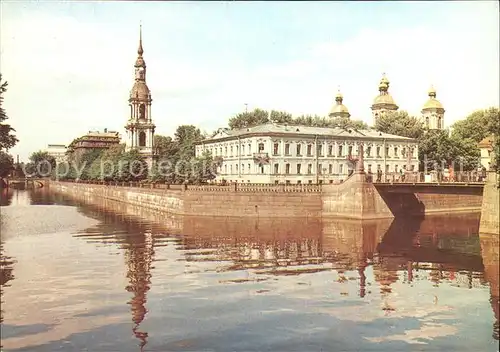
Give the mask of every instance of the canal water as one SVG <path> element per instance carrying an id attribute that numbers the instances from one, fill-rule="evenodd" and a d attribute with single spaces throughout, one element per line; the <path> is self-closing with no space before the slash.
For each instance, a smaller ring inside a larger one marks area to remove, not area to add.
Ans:
<path id="1" fill-rule="evenodd" d="M 170 217 L 107 201 L 93 205 L 74 201 L 43 189 L 28 191 L 3 190 L 0 209 L 1 227 L 1 351 L 354 351 L 498 351 L 498 239 L 478 236 L 479 214 L 401 219 L 369 222 L 310 219 L 251 219 L 243 220 Z"/>

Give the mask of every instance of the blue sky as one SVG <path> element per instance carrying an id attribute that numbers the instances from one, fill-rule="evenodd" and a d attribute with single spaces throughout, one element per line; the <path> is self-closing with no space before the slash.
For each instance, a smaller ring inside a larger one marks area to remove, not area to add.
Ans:
<path id="1" fill-rule="evenodd" d="M 48 143 L 67 143 L 91 129 L 110 129 L 122 132 L 128 113 L 128 95 L 133 83 L 133 66 L 136 56 L 139 22 L 143 23 L 144 57 L 148 66 L 147 81 L 153 96 L 152 114 L 159 134 L 171 134 L 180 123 L 194 124 L 209 132 L 226 124 L 228 119 L 245 107 L 286 110 L 294 114 L 328 114 L 339 85 L 353 118 L 371 122 L 371 106 L 382 73 L 386 72 L 391 83 L 390 91 L 400 108 L 417 115 L 426 99 L 429 86 L 433 83 L 446 110 L 445 124 L 449 125 L 476 109 L 499 104 L 499 9 L 496 1 L 458 2 L 108 2 L 48 2 L 1 1 L 1 72 L 10 85 L 5 98 L 5 107 L 21 141 L 11 152 L 25 159 L 33 151 L 45 148 Z"/>

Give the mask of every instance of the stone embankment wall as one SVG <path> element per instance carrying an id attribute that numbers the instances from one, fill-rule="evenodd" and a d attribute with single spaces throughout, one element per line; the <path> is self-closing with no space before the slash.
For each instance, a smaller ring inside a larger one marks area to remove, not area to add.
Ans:
<path id="1" fill-rule="evenodd" d="M 77 199 L 93 202 L 97 199 L 108 199 L 168 214 L 191 216 L 280 218 L 294 217 L 309 218 L 322 218 L 371 219 L 392 218 L 396 215 L 419 215 L 435 213 L 448 213 L 480 211 L 482 199 L 482 188 L 456 187 L 456 189 L 425 186 L 418 191 L 410 185 L 405 188 L 396 187 L 379 189 L 374 185 L 365 181 L 365 174 L 356 173 L 340 185 L 277 185 L 249 184 L 186 186 L 145 185 L 142 187 L 121 185 L 107 185 L 65 182 L 52 182 L 48 184 L 49 188 Z"/>
<path id="2" fill-rule="evenodd" d="M 141 206 L 152 210 L 181 215 L 205 216 L 276 217 L 321 217 L 322 206 L 320 188 L 314 185 L 298 185 L 282 187 L 244 185 L 236 192 L 232 186 L 190 186 L 185 189 L 158 189 L 77 183 L 52 182 L 49 187 L 54 191 L 66 194 L 74 198 L 93 202 L 95 198 L 101 198 L 123 202 L 136 206 Z"/>
<path id="3" fill-rule="evenodd" d="M 498 188 L 498 175 L 494 172 L 489 172 L 488 174 L 486 183 L 484 189 L 481 216 L 480 227 L 479 232 L 485 234 L 489 234 L 500 235 L 500 188 Z"/>

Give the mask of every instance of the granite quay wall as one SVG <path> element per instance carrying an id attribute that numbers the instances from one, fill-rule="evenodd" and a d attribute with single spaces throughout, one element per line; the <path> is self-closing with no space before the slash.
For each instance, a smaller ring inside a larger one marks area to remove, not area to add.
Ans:
<path id="1" fill-rule="evenodd" d="M 482 187 L 451 186 L 377 185 L 366 181 L 366 174 L 356 173 L 339 185 L 283 184 L 178 185 L 128 183 L 81 183 L 52 181 L 47 185 L 50 189 L 76 198 L 94 201 L 99 198 L 112 200 L 169 214 L 192 216 L 282 218 L 296 217 L 307 218 L 339 218 L 367 220 L 371 219 L 392 218 L 396 215 L 415 215 L 480 211 L 482 202 Z"/>
<path id="2" fill-rule="evenodd" d="M 484 189 L 481 214 L 480 229 L 480 233 L 489 234 L 500 235 L 500 189 L 498 186 L 498 174 L 494 172 L 489 172 L 487 178 Z"/>

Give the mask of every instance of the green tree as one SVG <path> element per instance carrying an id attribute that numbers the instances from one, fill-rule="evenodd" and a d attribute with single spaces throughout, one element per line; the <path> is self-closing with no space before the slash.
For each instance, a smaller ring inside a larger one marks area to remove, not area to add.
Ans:
<path id="1" fill-rule="evenodd" d="M 18 140 L 12 132 L 16 132 L 15 131 L 10 124 L 4 123 L 8 118 L 5 110 L 3 106 L 4 94 L 7 90 L 8 82 L 2 80 L 2 76 L 0 73 L 0 151 L 9 149 L 13 147 L 18 141 Z"/>
<path id="2" fill-rule="evenodd" d="M 7 152 L 0 151 L 0 178 L 3 178 L 8 176 L 14 169 L 14 162 L 12 156 L 6 153 Z"/>
<path id="3" fill-rule="evenodd" d="M 30 162 L 27 168 L 30 174 L 34 176 L 41 177 L 46 177 L 52 175 L 54 171 L 56 165 L 56 161 L 54 157 L 50 155 L 45 151 L 40 150 L 31 154 L 29 158 Z"/>
<path id="4" fill-rule="evenodd" d="M 488 136 L 495 133 L 498 135 L 500 131 L 500 109 L 495 107 L 491 107 L 487 109 L 475 111 L 462 120 L 455 122 L 452 126 L 452 136 L 463 139 L 469 138 L 478 143 L 483 139 Z"/>
<path id="5" fill-rule="evenodd" d="M 237 129 L 254 126 L 270 122 L 269 118 L 269 114 L 267 111 L 257 108 L 252 111 L 240 113 L 233 117 L 231 117 L 228 124 L 231 129 Z"/>
<path id="6" fill-rule="evenodd" d="M 176 154 L 178 150 L 178 146 L 170 136 L 156 135 L 154 137 L 154 143 L 155 153 L 159 159 L 166 157 Z"/>
<path id="7" fill-rule="evenodd" d="M 377 120 L 375 125 L 375 129 L 382 132 L 399 136 L 410 138 L 419 138 L 423 135 L 424 131 L 423 124 L 417 117 L 411 116 L 405 111 L 391 111 L 384 115 L 380 116 Z"/>

